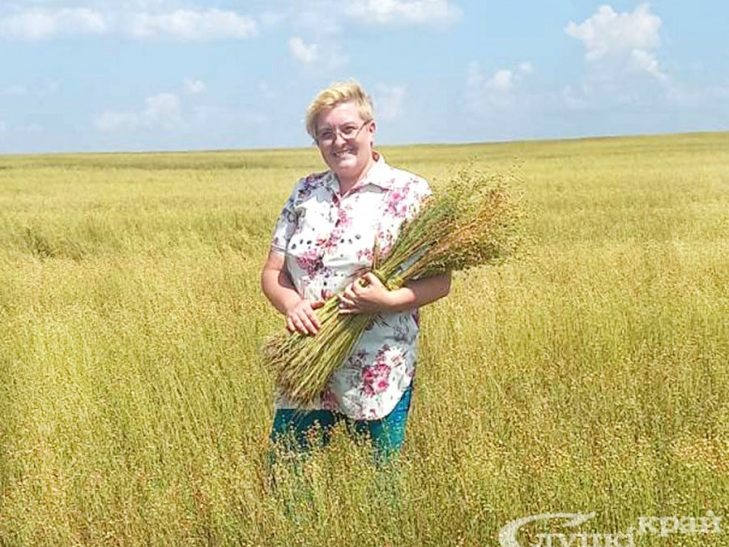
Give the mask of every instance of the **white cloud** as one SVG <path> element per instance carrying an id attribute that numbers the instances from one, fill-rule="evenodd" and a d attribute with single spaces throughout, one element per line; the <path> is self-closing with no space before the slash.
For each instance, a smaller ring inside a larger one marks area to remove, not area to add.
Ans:
<path id="1" fill-rule="evenodd" d="M 373 24 L 389 24 L 393 23 L 402 24 L 433 25 L 440 25 L 452 23 L 461 16 L 461 10 L 447 0 L 354 0 L 349 3 L 345 12 L 351 17 Z"/>
<path id="2" fill-rule="evenodd" d="M 13 84 L 1 89 L 0 90 L 0 96 L 13 97 L 47 97 L 56 94 L 59 90 L 62 84 L 58 81 L 52 80 L 42 80 L 25 84 Z"/>
<path id="3" fill-rule="evenodd" d="M 167 38 L 184 41 L 207 41 L 221 39 L 244 39 L 254 36 L 257 32 L 256 22 L 251 18 L 244 16 L 232 11 L 225 11 L 216 9 L 198 10 L 179 9 L 171 12 L 154 14 L 146 13 L 131 14 L 126 24 L 126 31 L 133 37 L 144 39 L 163 39 Z"/>
<path id="4" fill-rule="evenodd" d="M 151 127 L 160 125 L 166 128 L 173 127 L 181 122 L 181 115 L 180 100 L 175 94 L 169 93 L 159 93 L 159 94 L 146 98 L 145 103 L 146 107 L 141 116 L 142 123 L 146 126 Z"/>
<path id="5" fill-rule="evenodd" d="M 158 3 L 158 11 L 148 11 L 154 2 L 144 4 L 128 2 L 116 5 L 111 4 L 102 11 L 96 8 L 77 7 L 73 8 L 43 8 L 31 7 L 0 15 L 0 37 L 9 40 L 39 41 L 53 39 L 62 36 L 115 34 L 143 40 L 166 39 L 185 41 L 208 41 L 226 39 L 243 39 L 252 37 L 258 32 L 255 19 L 230 11 L 215 9 L 174 9 Z M 139 11 L 140 5 L 146 5 L 146 11 Z"/>
<path id="6" fill-rule="evenodd" d="M 657 48 L 660 44 L 659 31 L 662 23 L 660 18 L 650 12 L 649 4 L 641 4 L 632 12 L 616 13 L 610 5 L 603 5 L 590 17 L 581 23 L 570 22 L 564 29 L 568 35 L 582 41 L 586 49 L 586 59 L 591 60 L 596 60 L 608 55 L 620 54 L 634 50 L 648 50 Z"/>
<path id="7" fill-rule="evenodd" d="M 503 69 L 499 69 L 489 78 L 483 84 L 486 89 L 504 92 L 506 92 L 512 89 L 514 78 L 514 74 L 511 70 Z"/>
<path id="8" fill-rule="evenodd" d="M 0 38 L 11 40 L 38 41 L 53 38 L 60 35 L 68 35 L 89 34 L 96 35 L 105 33 L 108 29 L 106 18 L 96 10 L 84 8 L 65 8 L 52 10 L 37 8 L 33 8 L 10 14 L 0 19 Z"/>
<path id="9" fill-rule="evenodd" d="M 97 130 L 106 133 L 136 129 L 139 124 L 139 117 L 137 114 L 130 112 L 106 111 L 95 118 L 93 123 Z"/>
<path id="10" fill-rule="evenodd" d="M 655 51 L 659 48 L 661 42 L 659 33 L 662 23 L 661 18 L 652 13 L 648 4 L 641 4 L 632 11 L 617 12 L 609 5 L 600 6 L 594 14 L 579 24 L 571 22 L 564 29 L 566 34 L 582 42 L 587 63 L 586 72 L 579 86 L 565 86 L 562 95 L 564 106 L 571 109 L 605 108 L 609 105 L 645 105 L 651 103 L 656 92 L 661 91 L 655 87 L 656 82 L 665 88 L 671 85 L 668 77 L 662 69 Z"/>
<path id="11" fill-rule="evenodd" d="M 661 71 L 658 61 L 653 53 L 638 49 L 633 49 L 630 54 L 634 67 L 647 73 L 661 81 L 667 81 L 667 75 Z"/>
<path id="12" fill-rule="evenodd" d="M 518 69 L 521 73 L 526 74 L 531 74 L 533 71 L 533 66 L 531 62 L 523 62 L 519 64 Z"/>
<path id="13" fill-rule="evenodd" d="M 378 84 L 375 89 L 374 98 L 374 103 L 377 117 L 384 120 L 391 120 L 400 116 L 403 111 L 404 100 L 406 95 L 406 87 L 401 85 L 391 86 L 382 84 Z"/>
<path id="14" fill-rule="evenodd" d="M 342 48 L 341 41 L 338 35 L 328 35 L 324 32 L 313 32 L 312 35 L 317 41 L 306 42 L 299 36 L 294 36 L 288 40 L 288 47 L 292 57 L 300 63 L 304 67 L 307 72 L 314 73 L 321 77 L 341 68 L 349 63 L 349 59 L 347 55 L 343 53 Z M 326 41 L 326 47 L 322 48 L 319 41 Z"/>
<path id="15" fill-rule="evenodd" d="M 170 93 L 159 93 L 145 99 L 145 107 L 140 112 L 120 111 L 106 111 L 96 117 L 93 123 L 97 130 L 108 133 L 113 132 L 135 130 L 141 128 L 155 129 L 154 128 L 172 129 L 180 126 L 183 122 L 181 114 L 181 102 L 177 95 Z"/>
<path id="16" fill-rule="evenodd" d="M 462 121 L 456 127 L 446 123 L 447 131 L 457 135 L 459 140 L 507 139 L 520 138 L 536 124 L 542 123 L 540 116 L 546 106 L 544 91 L 536 91 L 530 81 L 535 68 L 530 61 L 525 61 L 509 66 L 494 67 L 490 69 L 484 69 L 478 61 L 473 61 L 468 64 L 466 81 L 462 95 Z"/>
<path id="17" fill-rule="evenodd" d="M 480 112 L 506 109 L 514 105 L 517 99 L 518 85 L 527 76 L 533 72 L 533 65 L 529 62 L 522 62 L 515 68 L 500 68 L 489 75 L 484 72 L 477 61 L 469 63 L 467 81 L 467 97 L 470 105 L 475 111 Z"/>
<path id="18" fill-rule="evenodd" d="M 313 43 L 307 45 L 300 37 L 296 36 L 289 39 L 289 48 L 294 58 L 299 61 L 305 64 L 310 64 L 314 62 L 318 59 L 318 45 Z"/>
<path id="19" fill-rule="evenodd" d="M 509 92 L 512 84 L 512 72 L 505 69 L 498 70 L 490 77 L 485 74 L 477 62 L 470 62 L 468 69 L 467 86 L 466 91 L 468 103 L 474 112 L 484 112 L 505 109 L 512 104 L 513 100 Z"/>
<path id="20" fill-rule="evenodd" d="M 185 92 L 191 95 L 196 95 L 204 93 L 207 89 L 206 84 L 202 81 L 188 78 L 184 80 L 183 85 Z"/>

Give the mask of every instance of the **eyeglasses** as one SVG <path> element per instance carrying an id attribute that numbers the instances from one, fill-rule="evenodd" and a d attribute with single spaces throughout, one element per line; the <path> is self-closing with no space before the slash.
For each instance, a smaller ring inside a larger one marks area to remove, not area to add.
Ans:
<path id="1" fill-rule="evenodd" d="M 330 145 L 336 141 L 337 135 L 339 135 L 346 141 L 355 140 L 363 128 L 373 120 L 367 120 L 359 126 L 351 123 L 347 124 L 340 128 L 326 128 L 320 132 L 315 140 L 317 144 Z"/>

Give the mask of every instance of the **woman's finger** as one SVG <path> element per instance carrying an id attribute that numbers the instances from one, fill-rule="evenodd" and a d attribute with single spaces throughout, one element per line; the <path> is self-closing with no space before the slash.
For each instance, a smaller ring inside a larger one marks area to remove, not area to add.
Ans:
<path id="1" fill-rule="evenodd" d="M 345 289 L 345 290 L 342 295 L 349 299 L 353 301 L 356 300 L 357 296 L 353 290 L 351 285 Z"/>
<path id="2" fill-rule="evenodd" d="M 360 284 L 359 279 L 358 279 L 350 285 L 352 293 L 357 296 L 360 295 L 363 290 L 363 288 Z"/>
<path id="3" fill-rule="evenodd" d="M 339 296 L 340 302 L 340 306 L 341 308 L 341 303 L 343 303 L 345 307 L 352 307 L 356 305 L 354 300 L 347 295 L 343 294 Z"/>
<path id="4" fill-rule="evenodd" d="M 311 323 L 313 324 L 317 331 L 321 326 L 320 322 L 313 308 L 309 307 L 310 308 L 305 308 L 305 310 L 304 311 Z"/>
<path id="5" fill-rule="evenodd" d="M 371 272 L 367 272 L 362 278 L 366 281 L 366 286 L 372 285 L 374 286 L 378 286 L 382 285 L 382 284 L 378 277 Z"/>
<path id="6" fill-rule="evenodd" d="M 312 335 L 316 334 L 317 330 L 318 330 L 311 321 L 304 311 L 301 311 L 298 317 L 305 329 L 306 333 L 312 334 Z"/>
<path id="7" fill-rule="evenodd" d="M 295 328 L 297 332 L 301 333 L 302 334 L 307 334 L 307 332 L 301 320 L 296 316 L 292 316 L 291 321 Z"/>
<path id="8" fill-rule="evenodd" d="M 291 317 L 287 317 L 286 320 L 286 327 L 289 332 L 293 333 L 297 331 L 297 330 L 293 322 Z"/>

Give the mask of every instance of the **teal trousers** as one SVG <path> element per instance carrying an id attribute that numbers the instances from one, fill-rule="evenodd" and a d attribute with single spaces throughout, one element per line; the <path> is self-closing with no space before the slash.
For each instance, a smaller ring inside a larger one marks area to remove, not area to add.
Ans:
<path id="1" fill-rule="evenodd" d="M 286 441 L 286 448 L 295 452 L 304 453 L 310 450 L 313 446 L 322 447 L 328 444 L 332 429 L 341 422 L 345 423 L 347 430 L 359 435 L 364 435 L 371 441 L 376 465 L 389 461 L 399 453 L 405 438 L 405 432 L 413 388 L 412 383 L 404 392 L 399 402 L 390 414 L 380 420 L 354 420 L 340 413 L 326 410 L 301 411 L 294 409 L 278 409 L 275 414 L 270 439 L 276 445 Z"/>

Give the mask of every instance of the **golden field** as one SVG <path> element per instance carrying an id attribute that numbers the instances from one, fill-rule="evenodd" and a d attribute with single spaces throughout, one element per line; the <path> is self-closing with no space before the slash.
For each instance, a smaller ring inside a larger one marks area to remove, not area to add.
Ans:
<path id="1" fill-rule="evenodd" d="M 439 183 L 468 161 L 485 170 L 503 171 L 518 165 L 518 185 L 529 210 L 523 254 L 504 266 L 455 275 L 450 297 L 423 309 L 420 361 L 405 450 L 395 470 L 373 470 L 366 447 L 343 436 L 306 462 L 302 475 L 284 480 L 275 496 L 266 489 L 267 440 L 272 418 L 272 374 L 259 354 L 263 339 L 283 324 L 259 290 L 259 274 L 276 216 L 298 177 L 324 169 L 315 149 L 291 150 L 0 157 L 0 545 L 496 545 L 499 529 L 514 519 L 543 512 L 597 513 L 582 529 L 595 532 L 623 532 L 642 516 L 724 516 L 721 534 L 642 535 L 636 546 L 729 546 L 729 132 L 662 136 L 441 146 L 382 148 L 387 161 Z M 525 546 L 536 542 L 541 528 L 526 526 L 519 539 Z"/>

